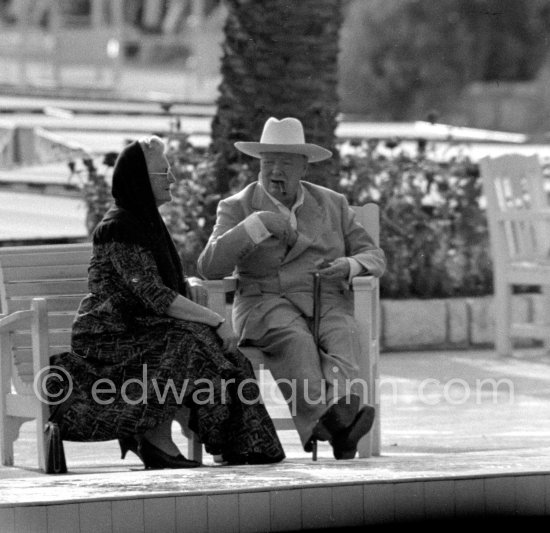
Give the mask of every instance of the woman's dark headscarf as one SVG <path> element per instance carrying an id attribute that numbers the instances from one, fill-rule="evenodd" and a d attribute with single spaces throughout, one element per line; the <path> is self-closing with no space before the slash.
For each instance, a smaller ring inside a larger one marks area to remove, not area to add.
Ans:
<path id="1" fill-rule="evenodd" d="M 114 241 L 141 245 L 149 249 L 153 254 L 161 277 L 165 285 L 182 294 L 186 292 L 181 262 L 173 242 L 158 210 L 150 183 L 145 156 L 139 142 L 135 141 L 124 148 L 118 157 L 114 167 L 112 183 L 112 195 L 116 203 L 105 215 L 93 234 L 94 245 Z"/>

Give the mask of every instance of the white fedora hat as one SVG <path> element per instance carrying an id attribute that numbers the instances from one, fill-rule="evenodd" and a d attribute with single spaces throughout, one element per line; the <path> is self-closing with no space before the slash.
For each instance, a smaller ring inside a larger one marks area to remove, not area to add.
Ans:
<path id="1" fill-rule="evenodd" d="M 261 137 L 260 142 L 244 142 L 240 141 L 234 143 L 235 147 L 240 151 L 255 158 L 260 158 L 262 153 L 271 152 L 281 152 L 306 155 L 308 162 L 317 162 L 330 158 L 333 152 L 314 144 L 306 143 L 302 124 L 298 119 L 289 117 L 281 120 L 271 117 L 265 123 Z"/>

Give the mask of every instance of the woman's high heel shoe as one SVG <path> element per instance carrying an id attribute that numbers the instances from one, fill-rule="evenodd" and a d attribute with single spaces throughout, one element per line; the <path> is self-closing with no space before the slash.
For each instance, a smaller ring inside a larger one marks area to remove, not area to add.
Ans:
<path id="1" fill-rule="evenodd" d="M 129 435 L 131 436 L 122 437 L 118 439 L 119 444 L 121 452 L 121 459 L 124 459 L 128 451 L 132 451 L 134 453 L 139 457 L 138 448 L 138 441 L 134 435 Z"/>
<path id="2" fill-rule="evenodd" d="M 195 461 L 186 459 L 181 453 L 175 456 L 168 454 L 155 446 L 144 439 L 139 442 L 138 449 L 138 454 L 144 464 L 145 469 L 160 469 L 169 468 L 174 469 L 199 467 L 202 463 Z"/>

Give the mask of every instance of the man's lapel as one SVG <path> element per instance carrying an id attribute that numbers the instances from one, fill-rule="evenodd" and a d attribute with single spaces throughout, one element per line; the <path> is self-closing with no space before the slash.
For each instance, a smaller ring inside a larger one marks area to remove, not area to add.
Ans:
<path id="1" fill-rule="evenodd" d="M 296 242 L 283 259 L 282 264 L 288 263 L 297 257 L 312 244 L 322 227 L 321 221 L 325 216 L 319 204 L 313 195 L 304 186 L 304 201 L 302 206 L 298 208 L 297 212 L 298 224 L 298 238 Z M 265 211 L 280 212 L 275 205 L 269 198 L 261 186 L 257 183 L 251 201 L 251 207 L 256 211 Z"/>
<path id="2" fill-rule="evenodd" d="M 304 202 L 302 206 L 298 208 L 297 212 L 298 224 L 298 238 L 295 244 L 289 251 L 283 260 L 282 264 L 288 263 L 297 257 L 311 245 L 321 230 L 324 214 L 318 202 L 304 186 Z"/>

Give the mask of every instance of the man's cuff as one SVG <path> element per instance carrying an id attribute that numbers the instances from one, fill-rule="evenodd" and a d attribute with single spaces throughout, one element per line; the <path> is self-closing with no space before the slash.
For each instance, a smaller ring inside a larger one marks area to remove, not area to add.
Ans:
<path id="1" fill-rule="evenodd" d="M 350 272 L 348 282 L 351 283 L 351 282 L 355 276 L 359 275 L 363 270 L 361 263 L 355 259 L 350 257 L 347 258 L 350 266 Z"/>
<path id="2" fill-rule="evenodd" d="M 243 224 L 246 231 L 248 235 L 255 244 L 259 244 L 273 235 L 269 232 L 259 217 L 258 213 L 253 213 L 243 220 Z"/>

